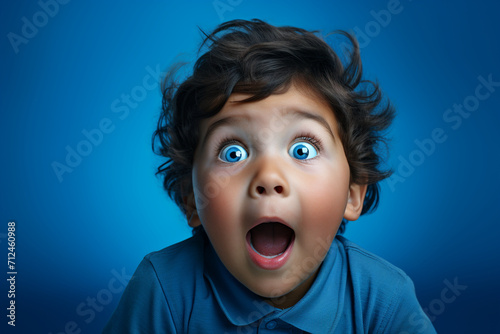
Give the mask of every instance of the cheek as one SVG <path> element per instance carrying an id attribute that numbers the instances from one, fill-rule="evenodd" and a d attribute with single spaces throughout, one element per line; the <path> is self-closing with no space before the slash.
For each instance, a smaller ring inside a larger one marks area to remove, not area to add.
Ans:
<path id="1" fill-rule="evenodd" d="M 193 182 L 195 190 L 196 207 L 201 221 L 208 234 L 218 239 L 231 234 L 239 225 L 234 223 L 238 220 L 238 214 L 241 210 L 239 206 L 240 201 L 235 200 L 241 197 L 241 187 L 238 181 L 231 177 L 224 171 L 213 169 L 212 171 L 202 170 L 196 170 L 194 175 Z"/>
<path id="2" fill-rule="evenodd" d="M 342 217 L 344 212 L 345 207 L 347 200 L 347 184 L 339 184 L 339 182 L 328 182 L 329 180 L 323 180 L 323 182 L 316 184 L 309 184 L 309 188 L 308 197 L 303 199 L 307 204 L 306 208 L 311 209 L 310 212 L 316 212 L 319 214 L 329 214 L 338 217 Z"/>
<path id="3" fill-rule="evenodd" d="M 308 232 L 307 234 L 316 237 L 321 237 L 330 238 L 332 234 L 336 233 L 344 214 L 347 202 L 347 197 L 349 185 L 349 175 L 345 168 L 337 168 L 331 168 L 317 173 L 322 177 L 315 177 L 307 182 L 302 182 L 303 191 L 301 196 L 303 219 L 306 228 Z"/>
<path id="4" fill-rule="evenodd" d="M 211 243 L 219 257 L 228 269 L 234 274 L 241 265 L 241 260 L 246 252 L 245 235 L 242 224 L 238 223 L 242 220 L 242 216 L 244 201 L 241 197 L 245 195 L 243 182 L 236 177 L 230 176 L 222 170 L 212 169 L 211 173 L 206 171 L 199 173 L 200 177 L 194 178 L 194 184 L 199 189 L 198 194 L 195 193 L 198 215 Z"/>

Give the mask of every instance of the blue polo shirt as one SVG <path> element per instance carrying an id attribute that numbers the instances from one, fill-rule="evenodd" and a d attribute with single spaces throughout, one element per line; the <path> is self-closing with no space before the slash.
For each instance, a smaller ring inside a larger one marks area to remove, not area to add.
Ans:
<path id="1" fill-rule="evenodd" d="M 312 286 L 303 298 L 290 308 L 280 309 L 272 307 L 234 278 L 221 262 L 210 243 L 205 233 L 202 229 L 189 239 L 159 251 L 148 254 L 139 265 L 123 294 L 119 304 L 102 333 L 148 333 L 309 333 L 435 333 L 433 326 L 421 308 L 415 295 L 413 283 L 404 272 L 382 259 L 368 252 L 341 236 L 335 238 Z"/>

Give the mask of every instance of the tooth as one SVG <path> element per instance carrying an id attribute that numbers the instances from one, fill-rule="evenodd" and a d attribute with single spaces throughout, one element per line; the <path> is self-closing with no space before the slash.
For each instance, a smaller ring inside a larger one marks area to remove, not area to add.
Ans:
<path id="1" fill-rule="evenodd" d="M 255 249 L 252 242 L 250 240 L 250 244 L 253 250 L 258 254 L 263 257 L 270 259 L 272 259 L 283 254 L 284 252 L 274 255 L 270 256 L 267 256 L 262 254 Z"/>

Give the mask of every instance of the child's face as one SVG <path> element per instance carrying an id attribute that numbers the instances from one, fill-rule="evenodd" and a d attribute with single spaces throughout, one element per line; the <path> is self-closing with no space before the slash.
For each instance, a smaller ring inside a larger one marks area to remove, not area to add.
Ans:
<path id="1" fill-rule="evenodd" d="M 244 285 L 258 295 L 278 301 L 283 308 L 294 305 L 309 289 L 343 218 L 354 221 L 360 214 L 366 186 L 350 185 L 349 167 L 337 129 L 337 122 L 331 109 L 318 98 L 306 94 L 293 86 L 285 93 L 271 96 L 261 101 L 249 103 L 231 103 L 249 97 L 241 94 L 233 94 L 220 112 L 201 123 L 201 135 L 194 159 L 193 174 L 193 185 L 198 216 L 216 252 L 228 270 Z"/>

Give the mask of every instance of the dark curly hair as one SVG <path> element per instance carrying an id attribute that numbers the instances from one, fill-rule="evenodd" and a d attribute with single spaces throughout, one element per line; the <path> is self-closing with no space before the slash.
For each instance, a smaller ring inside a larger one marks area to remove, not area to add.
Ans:
<path id="1" fill-rule="evenodd" d="M 276 27 L 255 18 L 251 21 L 235 20 L 221 24 L 210 35 L 206 34 L 200 49 L 208 49 L 196 62 L 191 76 L 179 84 L 175 78 L 180 66 L 173 65 L 162 84 L 162 110 L 153 139 L 153 150 L 168 160 L 158 168 L 157 174 L 164 176 L 164 188 L 185 214 L 189 214 L 186 207 L 186 199 L 193 191 L 191 177 L 194 155 L 199 139 L 199 127 L 201 120 L 218 114 L 232 93 L 244 93 L 252 96 L 241 102 L 259 101 L 271 95 L 286 92 L 292 83 L 299 83 L 316 93 L 328 103 L 333 111 L 339 126 L 339 132 L 350 169 L 350 182 L 368 185 L 361 215 L 374 210 L 378 204 L 380 191 L 378 182 L 391 175 L 391 171 L 381 169 L 380 144 L 385 142 L 383 133 L 391 124 L 395 111 L 389 100 L 383 98 L 378 83 L 362 79 L 362 67 L 358 42 L 349 33 L 341 31 L 333 32 L 344 39 L 343 46 L 350 45 L 338 54 L 316 32 L 288 26 Z M 339 229 L 339 234 L 345 230 L 345 219 Z"/>

